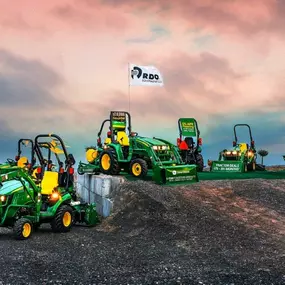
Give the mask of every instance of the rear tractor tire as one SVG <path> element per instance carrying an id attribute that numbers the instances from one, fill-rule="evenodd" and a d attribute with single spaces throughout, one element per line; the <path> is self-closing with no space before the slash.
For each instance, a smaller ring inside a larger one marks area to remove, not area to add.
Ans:
<path id="1" fill-rule="evenodd" d="M 203 172 L 204 167 L 204 163 L 203 156 L 201 154 L 197 154 L 196 159 L 197 171 L 199 172 Z"/>
<path id="2" fill-rule="evenodd" d="M 146 161 L 142 159 L 138 158 L 137 159 L 133 159 L 130 164 L 130 171 L 129 169 L 130 174 L 131 174 L 136 177 L 140 177 L 141 178 L 146 176 L 148 171 L 148 166 Z"/>
<path id="3" fill-rule="evenodd" d="M 256 169 L 256 163 L 254 162 L 251 163 L 246 166 L 247 167 L 247 171 L 255 171 Z"/>
<path id="4" fill-rule="evenodd" d="M 107 149 L 109 150 L 105 150 L 100 154 L 99 163 L 100 167 L 100 171 L 104 174 L 111 175 L 118 175 L 120 172 L 120 168 L 117 157 L 116 152 L 112 149 Z"/>
<path id="5" fill-rule="evenodd" d="M 30 220 L 25 218 L 21 218 L 15 222 L 13 229 L 13 234 L 16 240 L 23 240 L 28 239 L 31 235 L 33 227 L 32 224 Z"/>
<path id="6" fill-rule="evenodd" d="M 51 225 L 53 232 L 68 232 L 71 230 L 73 223 L 73 210 L 70 206 L 66 205 L 62 205 L 64 206 L 60 206 L 55 215 L 51 223 Z"/>

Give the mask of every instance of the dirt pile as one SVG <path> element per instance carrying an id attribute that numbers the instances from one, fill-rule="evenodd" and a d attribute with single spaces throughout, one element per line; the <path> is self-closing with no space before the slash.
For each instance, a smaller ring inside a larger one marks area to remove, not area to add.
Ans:
<path id="1" fill-rule="evenodd" d="M 114 200 L 117 210 L 108 220 L 105 225 L 113 228 L 117 234 L 130 238 L 138 238 L 137 246 L 154 241 L 163 245 L 164 251 L 155 246 L 157 263 L 168 258 L 170 268 L 179 265 L 181 269 L 180 275 L 183 280 L 202 280 L 206 284 L 259 284 L 283 284 L 285 273 L 285 245 L 284 241 L 285 225 L 284 207 L 285 191 L 285 184 L 284 180 L 272 181 L 256 180 L 230 181 L 204 181 L 200 183 L 181 187 L 162 187 L 149 182 L 131 182 L 125 184 L 114 193 Z M 185 266 L 191 268 L 191 274 L 186 270 Z M 210 279 L 214 282 L 207 283 Z M 175 255 L 178 259 L 172 259 Z"/>

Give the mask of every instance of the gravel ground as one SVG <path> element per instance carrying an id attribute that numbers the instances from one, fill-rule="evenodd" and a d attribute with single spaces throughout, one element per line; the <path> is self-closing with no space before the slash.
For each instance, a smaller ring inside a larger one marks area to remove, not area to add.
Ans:
<path id="1" fill-rule="evenodd" d="M 93 228 L 75 227 L 68 234 L 53 234 L 48 227 L 44 226 L 27 241 L 14 241 L 9 230 L 0 229 L 1 249 L 0 263 L 1 271 L 0 284 L 208 284 L 285 284 L 285 180 L 255 180 L 221 181 L 202 181 L 196 184 L 178 187 L 162 187 L 149 182 L 126 182 L 113 195 L 117 211 L 110 217 L 104 220 L 101 225 Z"/>

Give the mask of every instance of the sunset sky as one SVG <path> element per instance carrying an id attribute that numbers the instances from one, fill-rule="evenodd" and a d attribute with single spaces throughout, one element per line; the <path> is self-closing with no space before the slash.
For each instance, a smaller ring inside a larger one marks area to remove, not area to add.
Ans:
<path id="1" fill-rule="evenodd" d="M 68 143 L 77 160 L 85 159 L 85 147 L 96 143 L 96 136 L 102 121 L 108 117 L 110 110 L 128 110 L 128 62 L 141 65 L 155 65 L 164 76 L 164 87 L 131 87 L 131 113 L 133 121 L 133 130 L 144 136 L 159 136 L 175 143 L 178 134 L 177 121 L 179 117 L 195 117 L 198 121 L 204 144 L 203 152 L 206 159 L 216 159 L 220 150 L 231 146 L 233 138 L 233 125 L 237 123 L 247 123 L 251 125 L 257 149 L 268 149 L 269 155 L 264 162 L 268 164 L 284 164 L 282 156 L 285 152 L 285 95 L 283 91 L 285 83 L 285 1 L 281 0 L 152 0 L 56 0 L 42 1 L 36 0 L 14 1 L 0 0 L 0 94 L 1 104 L 0 131 L 0 160 L 15 156 L 18 138 L 33 136 L 37 133 L 57 133 Z"/>

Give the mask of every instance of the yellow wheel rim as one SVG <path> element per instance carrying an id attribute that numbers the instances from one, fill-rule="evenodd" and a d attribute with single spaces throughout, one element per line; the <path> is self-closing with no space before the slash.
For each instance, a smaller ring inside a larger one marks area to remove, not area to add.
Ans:
<path id="1" fill-rule="evenodd" d="M 132 167 L 132 172 L 135 176 L 139 176 L 141 174 L 142 170 L 142 168 L 140 164 L 138 163 L 134 163 Z"/>
<path id="2" fill-rule="evenodd" d="M 111 162 L 110 157 L 107 153 L 103 155 L 101 159 L 101 165 L 104 170 L 109 170 L 111 165 Z"/>
<path id="3" fill-rule="evenodd" d="M 70 213 L 69 212 L 65 212 L 63 218 L 63 225 L 66 227 L 68 227 L 71 223 L 72 218 Z"/>
<path id="4" fill-rule="evenodd" d="M 27 238 L 28 237 L 30 236 L 31 232 L 31 225 L 29 223 L 25 223 L 23 226 L 23 232 L 22 230 L 23 237 Z"/>

